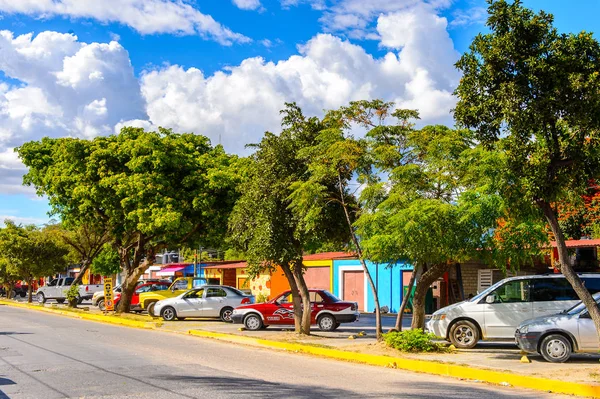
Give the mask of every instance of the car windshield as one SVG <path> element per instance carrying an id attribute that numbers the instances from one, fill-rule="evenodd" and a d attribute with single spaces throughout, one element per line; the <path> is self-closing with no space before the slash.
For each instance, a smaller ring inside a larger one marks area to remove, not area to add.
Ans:
<path id="1" fill-rule="evenodd" d="M 578 314 L 585 310 L 585 304 L 584 304 L 580 300 L 580 302 L 568 309 L 567 309 L 561 313 L 571 314 L 570 315 Z M 593 295 L 594 300 L 598 303 L 600 302 L 600 292 Z"/>
<path id="2" fill-rule="evenodd" d="M 469 300 L 469 302 L 476 302 L 478 301 L 499 287 L 504 281 L 505 280 L 502 280 L 498 282 L 479 293 Z"/>

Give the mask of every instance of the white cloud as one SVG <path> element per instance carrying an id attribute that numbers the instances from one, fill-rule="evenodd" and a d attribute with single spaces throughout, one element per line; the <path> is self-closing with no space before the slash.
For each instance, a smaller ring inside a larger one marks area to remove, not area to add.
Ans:
<path id="1" fill-rule="evenodd" d="M 29 34 L 15 37 L 10 31 L 0 31 L 0 68 L 7 76 L 20 82 L 15 85 L 0 82 L 0 192 L 23 192 L 32 193 L 31 189 L 21 187 L 21 177 L 25 169 L 11 149 L 27 141 L 39 139 L 44 136 L 59 137 L 67 136 L 92 137 L 113 132 L 114 125 L 123 120 L 147 118 L 138 80 L 134 75 L 127 51 L 118 42 L 82 44 L 74 35 L 51 32 L 43 32 L 36 36 Z"/>
<path id="2" fill-rule="evenodd" d="M 17 216 L 10 214 L 0 214 L 0 227 L 5 226 L 5 220 L 10 220 L 17 224 L 30 225 L 36 225 L 38 226 L 46 224 L 50 222 L 50 218 L 39 218 L 29 217 Z"/>
<path id="3" fill-rule="evenodd" d="M 254 10 L 261 9 L 262 7 L 260 0 L 232 0 L 233 3 L 239 8 L 245 10 Z"/>
<path id="4" fill-rule="evenodd" d="M 247 42 L 251 39 L 241 34 L 233 32 L 216 21 L 209 15 L 204 14 L 183 0 L 40 0 L 0 0 L 0 12 L 11 14 L 22 14 L 42 18 L 61 16 L 72 18 L 92 18 L 104 23 L 114 22 L 129 26 L 142 34 L 169 33 L 176 34 L 197 35 L 214 40 L 222 44 L 229 45 L 235 42 Z"/>
<path id="5" fill-rule="evenodd" d="M 475 7 L 468 9 L 464 10 L 460 9 L 455 11 L 453 14 L 453 18 L 449 24 L 451 28 L 467 26 L 477 24 L 484 24 L 488 16 L 487 9 L 483 7 Z"/>
<path id="6" fill-rule="evenodd" d="M 426 7 L 433 11 L 449 7 L 453 0 L 367 0 L 280 0 L 282 7 L 285 8 L 302 4 L 308 4 L 314 9 L 324 11 L 320 20 L 326 32 L 338 33 L 342 33 L 351 38 L 368 39 L 377 39 L 374 22 L 379 16 L 397 12 L 409 10 L 415 7 Z"/>
<path id="7" fill-rule="evenodd" d="M 20 186 L 23 167 L 11 150 L 24 142 L 46 136 L 58 137 L 67 136 L 90 137 L 117 132 L 124 126 L 142 127 L 149 130 L 162 126 L 181 132 L 193 132 L 206 135 L 215 143 L 221 142 L 230 152 L 245 153 L 244 144 L 258 142 L 266 130 L 277 132 L 280 128 L 280 110 L 286 102 L 297 102 L 308 115 L 323 115 L 324 110 L 336 108 L 353 100 L 378 98 L 396 102 L 398 107 L 419 109 L 423 123 L 452 124 L 451 110 L 456 102 L 452 94 L 460 76 L 453 66 L 458 57 L 447 31 L 447 20 L 439 17 L 430 5 L 419 5 L 378 16 L 372 33 L 388 52 L 377 59 L 358 46 L 331 34 L 319 34 L 298 48 L 298 54 L 277 62 L 267 62 L 261 57 L 249 58 L 238 64 L 206 76 L 200 69 L 173 65 L 145 71 L 139 81 L 135 78 L 127 51 L 118 43 L 82 43 L 73 35 L 50 32 L 17 36 L 7 31 L 0 31 L 0 71 L 23 83 L 16 86 L 0 82 L 0 193 L 32 191 Z"/>
<path id="8" fill-rule="evenodd" d="M 14 151 L 14 148 L 6 148 L 2 151 L 0 151 L 0 193 L 17 194 L 21 193 L 22 194 L 34 195 L 34 189 L 30 187 L 22 186 L 22 175 L 26 172 L 26 168 L 19 160 L 17 155 Z"/>
<path id="9" fill-rule="evenodd" d="M 261 57 L 245 59 L 241 64 L 208 76 L 196 68 L 185 69 L 176 65 L 146 72 L 142 77 L 142 92 L 147 104 L 147 111 L 151 122 L 155 125 L 171 127 L 178 131 L 192 131 L 210 136 L 213 142 L 221 141 L 229 151 L 242 152 L 244 144 L 258 141 L 265 130 L 278 131 L 280 122 L 279 111 L 286 102 L 296 101 L 308 115 L 322 115 L 324 109 L 336 108 L 352 100 L 378 98 L 396 102 L 401 107 L 419 108 L 424 123 L 452 123 L 450 111 L 455 102 L 452 92 L 459 79 L 453 65 L 458 55 L 446 30 L 446 20 L 435 15 L 429 7 L 418 7 L 409 10 L 380 17 L 377 24 L 377 31 L 384 46 L 392 50 L 381 58 L 374 58 L 361 47 L 329 34 L 320 34 L 299 48 L 299 54 L 277 63 L 267 62 Z"/>

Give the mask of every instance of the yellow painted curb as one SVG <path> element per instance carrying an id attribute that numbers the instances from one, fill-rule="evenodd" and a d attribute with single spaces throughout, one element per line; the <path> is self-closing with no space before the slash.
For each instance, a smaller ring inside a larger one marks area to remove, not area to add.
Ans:
<path id="1" fill-rule="evenodd" d="M 50 313 L 75 318 L 111 324 L 115 324 L 134 328 L 151 329 L 155 328 L 155 322 L 145 322 L 127 319 L 115 316 L 80 313 L 65 311 L 49 308 L 43 306 L 26 304 L 27 303 L 17 303 L 0 299 L 0 303 L 5 305 Z"/>
<path id="2" fill-rule="evenodd" d="M 589 397 L 600 397 L 600 385 L 595 385 L 547 379 L 538 377 L 526 376 L 505 372 L 481 369 L 465 366 L 421 360 L 409 359 L 367 354 L 278 341 L 274 341 L 228 334 L 196 330 L 189 330 L 190 335 L 257 346 L 262 346 L 295 352 L 305 353 L 334 359 L 379 366 L 390 367 L 425 373 L 464 379 L 478 380 L 490 383 L 537 390 L 541 391 Z"/>

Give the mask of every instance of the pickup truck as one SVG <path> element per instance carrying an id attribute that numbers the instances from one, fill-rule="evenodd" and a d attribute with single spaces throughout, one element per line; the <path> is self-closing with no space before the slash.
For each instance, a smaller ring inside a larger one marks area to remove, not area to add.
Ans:
<path id="1" fill-rule="evenodd" d="M 200 277 L 179 277 L 169 286 L 168 290 L 144 292 L 139 294 L 139 304 L 142 310 L 147 310 L 150 316 L 154 317 L 154 313 L 153 310 L 156 302 L 168 298 L 175 297 L 193 288 L 208 284 L 207 283 L 207 279 Z"/>
<path id="2" fill-rule="evenodd" d="M 51 281 L 46 285 L 39 288 L 36 293 L 37 301 L 43 304 L 49 299 L 53 299 L 60 303 L 64 303 L 66 299 L 66 294 L 75 278 L 58 278 Z M 103 285 L 79 285 L 79 298 L 78 303 L 80 303 L 84 300 L 91 299 L 95 292 L 103 290 Z"/>

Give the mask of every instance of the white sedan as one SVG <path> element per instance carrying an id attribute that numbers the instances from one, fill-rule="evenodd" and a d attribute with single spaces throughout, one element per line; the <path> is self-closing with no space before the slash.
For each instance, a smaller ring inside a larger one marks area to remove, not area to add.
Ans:
<path id="1" fill-rule="evenodd" d="M 225 322 L 231 322 L 231 315 L 234 308 L 241 305 L 254 303 L 254 296 L 245 294 L 235 288 L 229 286 L 213 285 L 204 285 L 188 291 L 176 297 L 166 299 L 156 302 L 154 309 L 154 313 L 161 316 L 165 321 L 182 320 L 186 318 L 219 318 Z"/>

